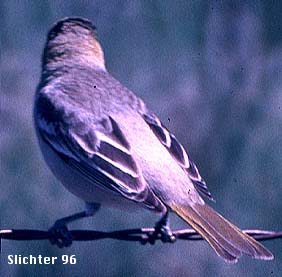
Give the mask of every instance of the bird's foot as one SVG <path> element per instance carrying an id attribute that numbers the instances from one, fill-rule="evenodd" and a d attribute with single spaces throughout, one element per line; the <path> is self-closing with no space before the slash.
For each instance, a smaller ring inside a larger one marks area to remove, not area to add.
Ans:
<path id="1" fill-rule="evenodd" d="M 71 233 L 68 229 L 65 222 L 62 220 L 57 220 L 53 226 L 49 229 L 50 235 L 51 233 L 50 239 L 49 239 L 52 245 L 56 244 L 59 248 L 68 247 L 72 244 L 72 238 Z"/>
<path id="2" fill-rule="evenodd" d="M 173 234 L 170 228 L 168 221 L 168 214 L 165 214 L 161 219 L 161 220 L 156 223 L 154 230 L 154 232 L 147 234 L 144 237 L 142 242 L 140 243 L 144 244 L 148 243 L 147 242 L 153 245 L 154 244 L 156 240 L 160 239 L 162 242 L 167 243 L 174 243 L 176 240 L 176 236 L 174 235 Z"/>

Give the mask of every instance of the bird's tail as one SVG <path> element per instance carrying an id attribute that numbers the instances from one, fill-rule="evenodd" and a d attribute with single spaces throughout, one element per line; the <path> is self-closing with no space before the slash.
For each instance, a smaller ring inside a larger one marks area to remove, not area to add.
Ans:
<path id="1" fill-rule="evenodd" d="M 245 254 L 257 259 L 270 260 L 274 258 L 271 252 L 269 251 L 254 239 L 248 235 L 244 233 L 237 227 L 228 221 L 209 206 L 200 204 L 195 204 L 192 206 L 185 206 L 176 204 L 170 205 L 170 206 L 173 211 L 190 225 L 208 242 L 218 255 L 222 257 L 228 262 L 237 262 L 237 258 L 244 254 Z"/>

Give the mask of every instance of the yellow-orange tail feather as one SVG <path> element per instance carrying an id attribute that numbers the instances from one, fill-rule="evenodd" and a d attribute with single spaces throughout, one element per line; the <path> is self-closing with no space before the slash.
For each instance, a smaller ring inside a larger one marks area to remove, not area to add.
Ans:
<path id="1" fill-rule="evenodd" d="M 192 206 L 173 204 L 170 206 L 173 211 L 190 225 L 208 242 L 218 255 L 222 257 L 228 262 L 236 262 L 239 257 L 243 254 L 245 254 L 257 259 L 270 260 L 274 258 L 271 252 L 269 251 L 253 238 L 243 232 L 237 227 L 228 221 L 209 206 L 200 204 L 193 204 Z"/>

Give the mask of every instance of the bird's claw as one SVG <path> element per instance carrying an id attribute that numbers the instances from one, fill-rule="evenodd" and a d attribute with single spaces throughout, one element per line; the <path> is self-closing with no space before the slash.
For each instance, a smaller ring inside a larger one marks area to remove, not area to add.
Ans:
<path id="1" fill-rule="evenodd" d="M 162 225 L 164 226 L 160 226 L 160 228 L 155 228 L 155 233 L 157 233 L 157 237 L 159 237 L 162 242 L 167 243 L 174 243 L 176 240 L 176 236 L 174 235 L 173 234 L 169 226 L 167 225 Z"/>
<path id="2" fill-rule="evenodd" d="M 154 229 L 154 232 L 149 233 L 144 236 L 143 235 L 143 240 L 140 242 L 143 244 L 149 243 L 152 245 L 154 245 L 156 241 L 156 240 L 160 239 L 162 242 L 167 243 L 173 243 L 176 241 L 176 237 L 172 232 L 169 226 L 167 224 L 163 225 L 161 221 L 157 223 Z"/>
<path id="3" fill-rule="evenodd" d="M 56 221 L 54 225 L 49 229 L 50 235 L 51 233 L 50 239 L 49 239 L 52 245 L 56 244 L 59 248 L 68 247 L 72 244 L 72 238 L 71 234 L 66 225 L 64 222 Z"/>

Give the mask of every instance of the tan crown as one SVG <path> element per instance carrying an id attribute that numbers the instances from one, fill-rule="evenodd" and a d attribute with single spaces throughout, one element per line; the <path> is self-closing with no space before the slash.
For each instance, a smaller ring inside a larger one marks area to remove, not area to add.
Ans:
<path id="1" fill-rule="evenodd" d="M 49 31 L 48 38 L 44 52 L 43 63 L 46 64 L 55 64 L 59 62 L 78 63 L 88 63 L 89 65 L 93 65 L 103 70 L 106 70 L 103 51 L 101 46 L 97 39 L 96 35 L 95 28 L 90 21 L 80 18 L 66 18 L 56 23 L 54 27 Z"/>

